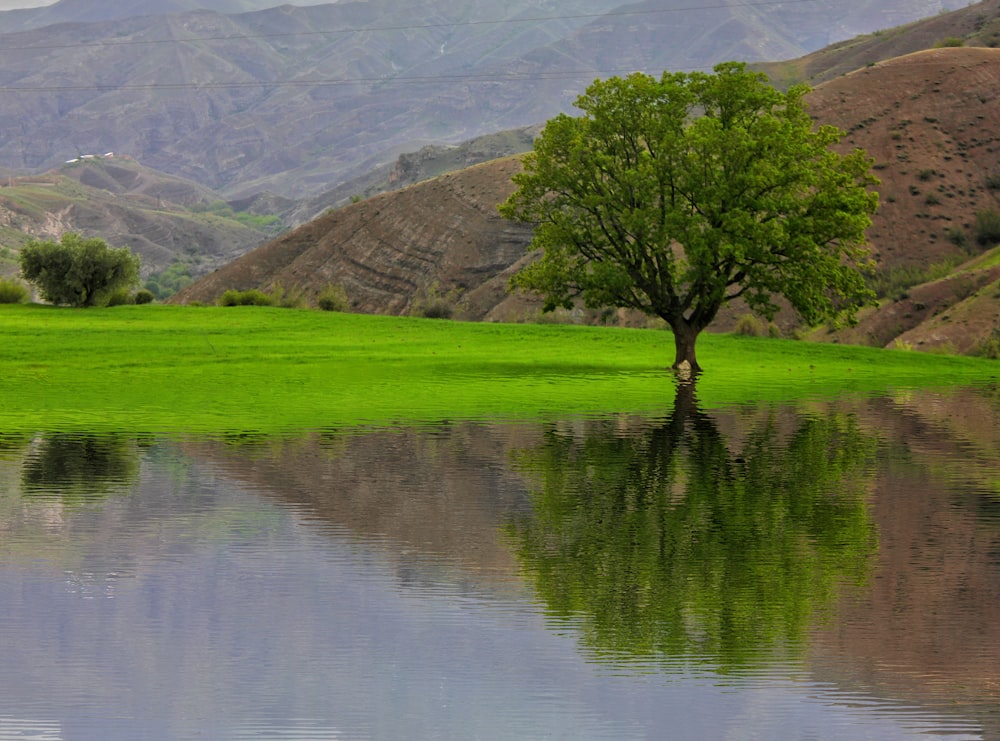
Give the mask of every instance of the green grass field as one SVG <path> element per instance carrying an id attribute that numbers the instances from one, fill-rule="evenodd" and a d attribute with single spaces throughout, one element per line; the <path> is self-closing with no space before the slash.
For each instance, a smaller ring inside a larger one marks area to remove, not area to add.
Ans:
<path id="1" fill-rule="evenodd" d="M 554 325 L 498 325 L 251 307 L 128 306 L 81 310 L 22 305 L 0 307 L 0 432 L 61 431 L 115 431 L 156 434 L 214 434 L 233 431 L 289 433 L 299 429 L 466 419 L 518 419 L 616 412 L 655 413 L 668 410 L 674 394 L 672 338 L 668 332 Z M 849 393 L 873 393 L 902 388 L 985 383 L 996 379 L 1000 369 L 996 361 L 820 344 L 705 334 L 699 341 L 699 360 L 706 370 L 698 384 L 698 398 L 706 409 L 756 401 L 791 401 Z"/>

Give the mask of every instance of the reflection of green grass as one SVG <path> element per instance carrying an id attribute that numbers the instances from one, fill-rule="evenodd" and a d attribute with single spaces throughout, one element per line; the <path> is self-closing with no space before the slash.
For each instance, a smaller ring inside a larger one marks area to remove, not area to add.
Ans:
<path id="1" fill-rule="evenodd" d="M 672 376 L 665 370 L 673 355 L 672 337 L 661 331 L 555 326 L 478 324 L 263 308 L 129 306 L 81 311 L 34 306 L 0 307 L 2 385 L 0 389 L 1 430 L 76 429 L 160 432 L 246 430 L 277 432 L 298 428 L 454 418 L 526 418 L 540 415 L 657 410 L 669 404 L 673 396 Z M 706 408 L 752 399 L 780 400 L 894 388 L 981 382 L 996 376 L 997 364 L 989 361 L 754 338 L 705 335 L 699 343 L 699 358 L 708 370 L 699 385 L 699 399 Z"/>

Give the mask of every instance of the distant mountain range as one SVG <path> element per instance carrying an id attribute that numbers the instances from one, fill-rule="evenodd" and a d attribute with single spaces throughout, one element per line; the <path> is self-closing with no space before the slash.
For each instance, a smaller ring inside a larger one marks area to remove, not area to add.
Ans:
<path id="1" fill-rule="evenodd" d="M 435 142 L 456 142 L 500 130 L 535 124 L 571 107 L 575 98 L 593 78 L 631 71 L 702 68 L 727 59 L 774 60 L 796 57 L 837 40 L 936 13 L 955 0 L 789 0 L 780 3 L 737 0 L 652 0 L 624 5 L 617 0 L 514 0 L 500 5 L 480 0 L 377 0 L 235 12 L 260 4 L 246 0 L 63 0 L 53 6 L 0 13 L 0 99 L 0 166 L 36 174 L 82 153 L 113 151 L 128 154 L 147 166 L 209 186 L 232 199 L 269 190 L 288 198 L 312 195 L 395 160 L 398 154 Z"/>
<path id="2" fill-rule="evenodd" d="M 0 181 L 0 275 L 16 272 L 16 250 L 31 238 L 56 240 L 69 231 L 103 238 L 115 247 L 126 246 L 142 257 L 143 277 L 177 263 L 183 263 L 190 274 L 199 275 L 224 264 L 277 234 L 283 226 L 278 218 L 235 212 L 208 188 L 146 168 L 127 157 L 106 153 L 77 159 L 45 174 L 30 176 L 5 175 Z"/>
<path id="3" fill-rule="evenodd" d="M 274 0 L 133 0 L 126 2 L 111 0 L 62 0 L 45 6 L 7 11 L 0 11 L 0 33 L 28 30 L 63 23 L 88 23 L 109 21 L 139 16 L 152 16 L 204 10 L 229 14 L 263 10 L 275 6 Z M 303 6 L 324 4 L 329 0 L 298 0 L 294 5 Z"/>
<path id="4" fill-rule="evenodd" d="M 85 154 L 40 175 L 25 175 L 0 168 L 0 276 L 16 272 L 16 251 L 30 239 L 58 239 L 68 231 L 103 238 L 114 246 L 127 246 L 141 256 L 144 277 L 180 262 L 184 273 L 196 277 L 222 265 L 290 227 L 299 226 L 336 207 L 389 190 L 396 190 L 447 172 L 530 149 L 537 126 L 485 135 L 454 146 L 428 145 L 415 152 L 401 154 L 396 161 L 305 199 L 291 199 L 264 192 L 247 198 L 224 202 L 218 193 L 205 186 L 148 168 L 127 156 L 111 153 Z"/>

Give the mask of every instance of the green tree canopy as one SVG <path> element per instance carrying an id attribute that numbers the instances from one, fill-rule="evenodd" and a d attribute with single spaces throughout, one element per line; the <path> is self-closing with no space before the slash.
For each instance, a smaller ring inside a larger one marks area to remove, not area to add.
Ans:
<path id="1" fill-rule="evenodd" d="M 512 285 L 545 294 L 547 309 L 570 305 L 578 297 L 591 307 L 610 306 L 632 308 L 663 318 L 675 333 L 675 368 L 686 362 L 699 371 L 694 342 L 724 304 L 741 296 L 752 310 L 770 319 L 777 310 L 775 295 L 783 296 L 807 323 L 853 318 L 854 311 L 874 299 L 861 272 L 870 266 L 865 235 L 878 202 L 870 159 L 861 149 L 842 156 L 830 149 L 844 134 L 834 126 L 815 126 L 804 105 L 805 85 L 780 93 L 742 63 L 719 64 L 713 73 L 664 73 L 660 79 L 640 73 L 593 83 L 576 103 L 583 116 L 560 115 L 548 122 L 514 180 L 519 189 L 499 208 L 505 217 L 536 224 L 533 247 L 542 249 L 542 257 L 513 278 Z"/>
<path id="2" fill-rule="evenodd" d="M 37 286 L 43 298 L 51 303 L 81 307 L 100 306 L 106 304 L 111 295 L 117 291 L 135 286 L 139 280 L 140 259 L 126 247 L 112 249 L 100 238 L 84 238 L 74 233 L 66 233 L 60 242 L 33 240 L 20 251 L 20 265 L 23 278 Z"/>

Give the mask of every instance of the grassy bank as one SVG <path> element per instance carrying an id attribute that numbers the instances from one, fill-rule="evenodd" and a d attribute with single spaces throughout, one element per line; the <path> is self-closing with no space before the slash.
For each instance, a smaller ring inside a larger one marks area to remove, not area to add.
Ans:
<path id="1" fill-rule="evenodd" d="M 654 412 L 668 407 L 673 397 L 673 377 L 665 370 L 673 356 L 672 337 L 666 332 L 561 326 L 477 324 L 249 307 L 122 306 L 109 309 L 71 310 L 37 306 L 0 306 L 0 432 L 73 429 L 211 433 L 232 430 L 279 432 L 300 428 L 467 418 L 515 418 L 624 411 Z M 706 334 L 699 342 L 699 358 L 706 371 L 699 383 L 699 399 L 708 408 L 754 400 L 790 400 L 852 392 L 869 393 L 895 388 L 980 383 L 996 377 L 1000 367 L 995 361 Z"/>

